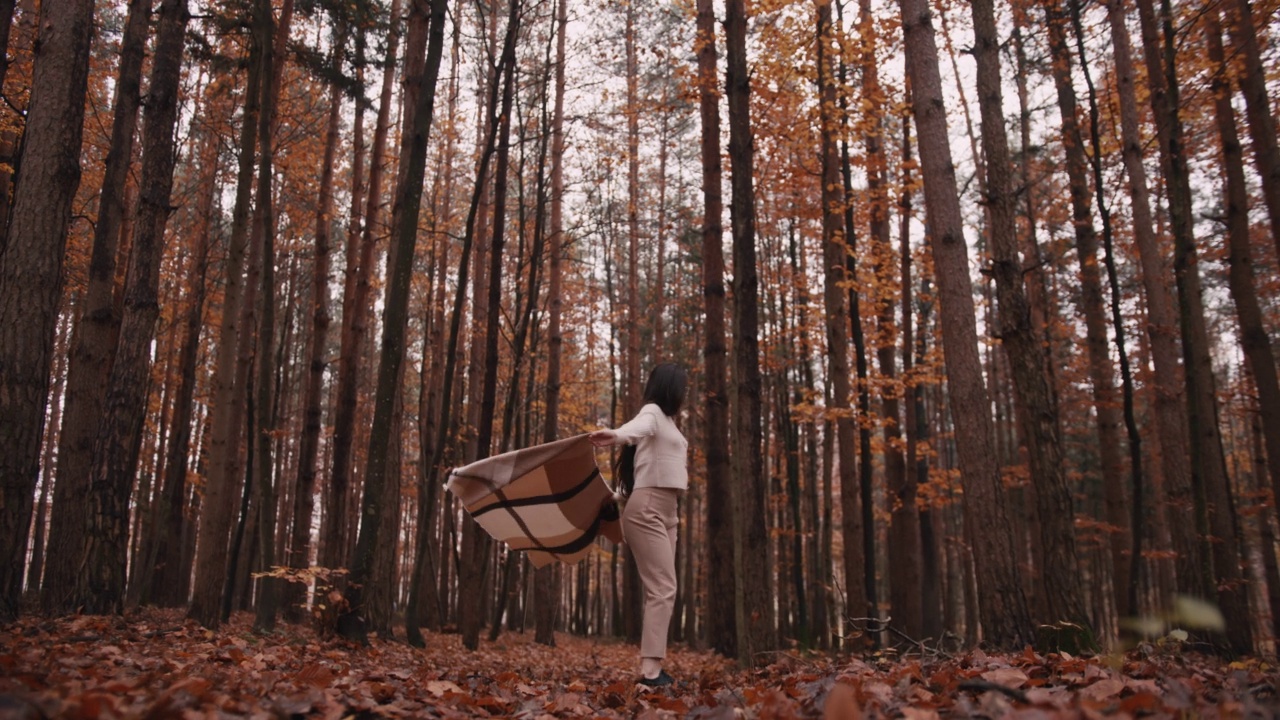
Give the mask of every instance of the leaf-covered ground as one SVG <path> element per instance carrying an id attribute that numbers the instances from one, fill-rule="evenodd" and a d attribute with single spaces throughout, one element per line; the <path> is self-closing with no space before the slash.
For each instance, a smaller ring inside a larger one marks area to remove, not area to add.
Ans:
<path id="1" fill-rule="evenodd" d="M 676 648 L 666 666 L 680 683 L 668 691 L 651 691 L 635 684 L 635 646 L 560 635 L 554 649 L 533 643 L 531 634 L 508 634 L 472 653 L 463 649 L 458 635 L 429 635 L 426 651 L 376 639 L 367 649 L 321 638 L 308 629 L 290 626 L 270 636 L 255 636 L 242 616 L 219 632 L 208 632 L 170 611 L 146 611 L 127 618 L 89 616 L 57 620 L 29 617 L 0 630 L 0 718 L 185 718 L 508 717 L 525 718 L 648 717 L 747 718 L 850 717 L 925 719 L 943 717 L 1083 718 L 1104 717 L 1280 717 L 1276 665 L 1258 660 L 1227 662 L 1162 646 L 1119 656 L 1086 659 L 1028 651 L 1011 655 L 982 654 L 850 658 L 778 652 L 769 666 L 748 673 L 713 654 Z"/>

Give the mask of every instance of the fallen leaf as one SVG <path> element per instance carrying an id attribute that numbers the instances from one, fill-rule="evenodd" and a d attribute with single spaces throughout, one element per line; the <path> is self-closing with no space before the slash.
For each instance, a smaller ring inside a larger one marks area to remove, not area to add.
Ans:
<path id="1" fill-rule="evenodd" d="M 425 685 L 428 692 L 437 697 L 441 697 L 448 693 L 454 693 L 463 694 L 462 688 L 450 681 L 432 680 Z"/>
<path id="2" fill-rule="evenodd" d="M 1161 712 L 1163 708 L 1160 698 L 1151 693 L 1145 692 L 1141 692 L 1123 699 L 1120 704 L 1120 711 L 1133 715 L 1154 713 Z"/>
<path id="3" fill-rule="evenodd" d="M 1080 690 L 1080 695 L 1086 698 L 1094 700 L 1104 700 L 1117 694 L 1124 689 L 1125 683 L 1121 680 L 1113 678 L 1106 678 L 1099 681 Z"/>
<path id="4" fill-rule="evenodd" d="M 861 720 L 862 714 L 856 699 L 856 692 L 852 686 L 841 683 L 834 686 L 828 695 L 824 704 L 823 715 L 824 720 Z"/>
<path id="5" fill-rule="evenodd" d="M 1028 675 L 1022 670 L 1017 668 L 998 668 L 981 674 L 982 678 L 987 681 L 996 684 L 1015 689 L 1022 687 L 1029 679 Z"/>

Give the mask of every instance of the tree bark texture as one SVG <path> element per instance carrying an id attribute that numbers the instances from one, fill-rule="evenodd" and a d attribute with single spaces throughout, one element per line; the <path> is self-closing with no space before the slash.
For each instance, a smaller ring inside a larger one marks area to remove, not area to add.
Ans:
<path id="1" fill-rule="evenodd" d="M 1267 466 L 1275 496 L 1280 498 L 1280 382 L 1277 378 L 1275 356 L 1258 299 L 1251 246 L 1248 210 L 1249 194 L 1244 169 L 1243 152 L 1236 125 L 1231 88 L 1232 71 L 1227 62 L 1221 35 L 1222 30 L 1216 11 L 1210 9 L 1205 16 L 1205 30 L 1210 60 L 1215 64 L 1211 87 L 1214 93 L 1216 122 L 1222 147 L 1225 182 L 1226 237 L 1228 252 L 1228 279 L 1240 329 L 1240 342 L 1257 390 Z"/>
<path id="2" fill-rule="evenodd" d="M 182 537 L 188 530 L 186 516 L 187 476 L 192 438 L 192 426 L 197 366 L 200 354 L 200 336 L 203 328 L 214 206 L 218 172 L 217 139 L 211 131 L 206 130 L 200 141 L 200 182 L 195 210 L 198 224 L 195 253 L 185 285 L 189 291 L 184 321 L 185 333 L 179 357 L 179 378 L 174 400 L 173 429 L 166 451 L 164 484 L 161 493 L 158 525 L 152 555 L 152 573 L 148 580 L 149 586 L 140 595 L 143 602 L 152 602 L 163 607 L 180 607 L 186 604 L 190 587 L 190 566 L 184 566 Z"/>
<path id="3" fill-rule="evenodd" d="M 1015 225 L 1016 201 L 1002 106 L 997 31 L 992 0 L 974 0 L 971 4 L 975 29 L 978 95 L 982 122 L 982 141 L 987 171 L 987 204 L 989 212 L 992 265 L 997 290 L 999 337 L 1008 357 L 1016 395 L 1023 408 L 1023 434 L 1033 478 L 1044 562 L 1040 572 L 1049 614 L 1043 621 L 1050 624 L 1068 621 L 1083 627 L 1088 635 L 1092 634 L 1082 589 L 1078 580 L 1079 568 L 1074 531 L 1074 510 L 1067 480 L 1056 391 L 1045 371 L 1047 365 L 1041 340 L 1034 331 L 1024 289 Z M 1091 636 L 1082 641 L 1086 647 L 1095 643 Z M 1100 298 L 1095 265 L 1094 284 Z"/>
<path id="4" fill-rule="evenodd" d="M 1163 76 L 1163 91 L 1153 86 L 1151 101 L 1159 139 L 1174 246 L 1174 274 L 1177 288 L 1191 450 L 1192 486 L 1195 495 L 1197 524 L 1206 543 L 1210 534 L 1216 539 L 1209 548 L 1202 547 L 1201 568 L 1207 598 L 1215 595 L 1227 622 L 1228 639 L 1235 652 L 1248 653 L 1252 648 L 1247 599 L 1242 579 L 1234 515 L 1218 418 L 1218 408 L 1193 221 L 1192 197 L 1179 108 L 1179 89 L 1175 64 L 1175 34 L 1171 10 L 1167 0 L 1161 2 L 1159 45 L 1150 0 L 1139 0 L 1140 16 L 1145 16 L 1143 33 L 1150 75 Z"/>
<path id="5" fill-rule="evenodd" d="M 1046 22 L 1052 55 L 1052 69 L 1060 112 L 1080 277 L 1079 305 L 1085 320 L 1089 377 L 1092 386 L 1102 483 L 1107 522 L 1116 528 L 1109 538 L 1114 603 L 1121 618 L 1129 615 L 1127 597 L 1130 569 L 1129 525 L 1124 488 L 1123 459 L 1120 444 L 1122 421 L 1107 334 L 1107 320 L 1098 255 L 1097 235 L 1092 220 L 1092 210 L 1083 135 L 1079 127 L 1077 98 L 1072 83 L 1072 63 L 1066 35 L 1067 18 L 1059 0 L 1051 0 L 1046 5 Z"/>
<path id="6" fill-rule="evenodd" d="M 340 620 L 340 630 L 347 637 L 363 640 L 367 632 L 366 609 L 361 602 L 373 570 L 374 554 L 385 517 L 383 489 L 386 482 L 389 451 L 389 440 L 404 355 L 404 338 L 422 192 L 425 181 L 426 151 L 432 125 L 437 83 L 442 54 L 447 0 L 432 0 L 425 64 L 413 113 L 413 132 L 402 139 L 402 155 L 406 160 L 403 182 L 398 186 L 392 218 L 394 244 L 389 263 L 389 279 L 384 307 L 383 328 L 375 405 L 361 513 L 361 528 L 355 550 L 348 597 L 349 609 Z"/>
<path id="7" fill-rule="evenodd" d="M 137 466 L 151 370 L 150 351 L 159 312 L 159 277 L 176 152 L 174 137 L 185 32 L 188 16 L 186 0 L 165 0 L 159 8 L 159 23 L 143 127 L 143 150 L 138 209 L 131 246 L 119 340 L 107 387 L 104 410 L 94 447 L 87 534 L 73 604 L 86 612 L 100 614 L 122 612 L 125 592 L 129 529 L 129 501 Z"/>
<path id="8" fill-rule="evenodd" d="M 246 288 L 244 276 L 248 238 L 250 204 L 258 133 L 257 116 L 260 108 L 262 75 L 259 59 L 261 49 L 256 41 L 251 43 L 244 106 L 241 121 L 236 194 L 224 271 L 224 285 L 221 322 L 212 382 L 212 406 L 208 442 L 210 459 L 194 561 L 195 573 L 192 601 L 187 615 L 207 628 L 217 628 L 221 622 L 222 599 L 227 588 L 228 544 L 239 478 L 245 376 L 238 360 L 238 350 L 245 328 L 241 318 Z"/>
<path id="9" fill-rule="evenodd" d="M 989 399 L 977 350 L 976 318 L 953 164 L 951 158 L 932 19 L 925 0 L 900 0 L 912 104 L 919 142 L 929 238 L 937 279 L 946 373 L 955 428 L 957 457 L 965 488 L 964 515 L 976 563 L 979 589 L 978 608 L 986 640 L 998 647 L 1017 648 L 1033 640 L 1032 625 L 1016 559 L 1001 480 L 996 461 Z"/>
<path id="10" fill-rule="evenodd" d="M 748 665 L 757 663 L 775 647 L 774 608 L 771 575 L 760 559 L 767 556 L 769 540 L 766 527 L 765 504 L 767 490 L 762 458 L 762 391 L 759 358 L 758 315 L 758 277 L 755 242 L 755 204 L 752 169 L 754 152 L 750 116 L 750 84 L 746 53 L 746 10 L 744 0 L 728 0 L 726 7 L 726 90 L 729 118 L 729 155 L 731 166 L 731 230 L 734 264 L 734 362 L 737 408 L 734 437 L 735 466 L 739 469 L 734 512 L 735 536 L 740 539 L 734 546 L 737 595 L 740 605 L 736 612 L 739 660 Z"/>
<path id="11" fill-rule="evenodd" d="M 57 611 L 73 611 L 72 597 L 80 569 L 77 564 L 85 545 L 94 444 L 102 415 L 109 373 L 119 332 L 120 316 L 115 299 L 116 259 L 123 216 L 125 188 L 132 160 L 140 97 L 142 66 L 148 33 L 149 0 L 131 0 L 120 45 L 120 61 L 114 103 L 111 142 L 105 162 L 90 262 L 88 285 L 79 307 L 73 336 L 66 391 L 65 417 L 59 441 L 57 482 L 54 487 L 48 555 L 41 606 Z"/>
<path id="12" fill-rule="evenodd" d="M 705 317 L 703 356 L 705 368 L 704 392 L 705 404 L 704 445 L 707 478 L 706 524 L 708 539 L 706 549 L 707 584 L 711 587 L 735 587 L 733 555 L 733 488 L 729 470 L 728 399 L 726 384 L 726 356 L 725 299 L 722 216 L 723 212 L 719 98 L 714 6 L 712 0 L 697 0 L 697 55 L 701 140 L 700 147 L 702 170 L 703 222 L 701 235 L 703 302 Z M 737 655 L 737 638 L 733 596 L 728 593 L 706 593 L 707 642 L 721 654 L 732 657 Z"/>
<path id="13" fill-rule="evenodd" d="M 37 480 L 58 309 L 62 294 L 64 253 L 72 202 L 80 180 L 80 155 L 94 3 L 87 0 L 41 4 L 39 23 L 41 30 L 34 63 L 31 96 L 8 234 L 0 251 L 0 416 L 5 418 L 0 437 L 0 623 L 12 620 L 18 614 L 35 485 Z"/>
<path id="14" fill-rule="evenodd" d="M 554 86 L 554 104 L 551 132 L 551 178 L 549 220 L 549 237 L 548 360 L 546 383 L 546 403 L 543 442 L 552 442 L 558 438 L 561 385 L 561 359 L 563 348 L 563 333 L 561 325 L 563 281 L 562 272 L 564 245 L 563 210 L 564 182 L 563 164 L 564 148 L 564 113 L 567 13 L 567 0 L 558 0 L 556 4 L 556 52 Z M 557 564 L 535 570 L 535 642 L 555 647 L 554 631 L 558 619 L 561 570 Z"/>
<path id="15" fill-rule="evenodd" d="M 1193 517 L 1186 408 L 1178 343 L 1178 326 L 1170 270 L 1156 234 L 1147 174 L 1143 159 L 1143 140 L 1140 132 L 1141 116 L 1138 104 L 1130 37 L 1126 23 L 1125 0 L 1108 0 L 1108 18 L 1116 70 L 1121 122 L 1122 156 L 1128 177 L 1134 236 L 1138 250 L 1148 318 L 1146 329 L 1154 372 L 1154 410 L 1165 494 L 1165 505 L 1158 510 L 1171 519 Z M 1198 587 L 1199 550 L 1194 522 L 1168 522 L 1173 549 L 1178 554 L 1176 564 L 1179 585 L 1186 591 Z M 1163 78 L 1158 71 L 1147 78 L 1155 95 L 1163 85 Z"/>
<path id="16" fill-rule="evenodd" d="M 863 571 L 862 517 L 859 500 L 851 371 L 849 365 L 849 337 L 850 313 L 844 299 L 849 282 L 847 267 L 848 250 L 844 208 L 846 200 L 840 172 L 840 161 L 836 137 L 839 130 L 836 84 L 832 59 L 832 22 L 831 1 L 823 0 L 817 6 L 817 54 L 821 125 L 823 262 L 825 279 L 824 296 L 828 374 L 832 387 L 832 403 L 827 412 L 834 418 L 836 430 L 835 438 L 828 437 L 827 442 L 835 441 L 838 451 L 836 457 L 841 492 L 842 530 L 844 556 L 846 616 L 859 618 L 868 617 L 868 611 L 864 601 L 866 590 Z"/>

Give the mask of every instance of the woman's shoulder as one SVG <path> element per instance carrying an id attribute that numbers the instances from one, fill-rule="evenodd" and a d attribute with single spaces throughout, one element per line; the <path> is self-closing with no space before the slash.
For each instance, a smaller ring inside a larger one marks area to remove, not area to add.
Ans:
<path id="1" fill-rule="evenodd" d="M 659 405 L 653 402 L 644 404 L 638 414 L 651 414 L 659 418 L 667 416 Z"/>

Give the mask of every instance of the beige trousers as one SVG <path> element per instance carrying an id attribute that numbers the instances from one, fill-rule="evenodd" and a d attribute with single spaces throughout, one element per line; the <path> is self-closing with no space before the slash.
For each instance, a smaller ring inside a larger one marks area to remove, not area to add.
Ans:
<path id="1" fill-rule="evenodd" d="M 678 489 L 641 487 L 635 489 L 626 504 L 622 517 L 623 535 L 637 564 L 645 594 L 641 658 L 665 658 L 669 623 L 673 612 L 677 592 L 676 547 L 678 528 Z"/>

